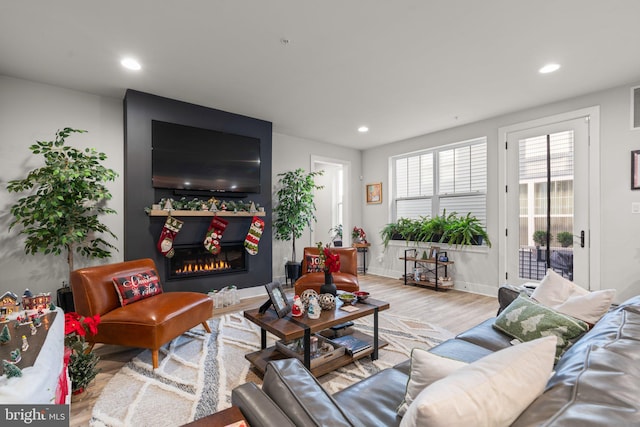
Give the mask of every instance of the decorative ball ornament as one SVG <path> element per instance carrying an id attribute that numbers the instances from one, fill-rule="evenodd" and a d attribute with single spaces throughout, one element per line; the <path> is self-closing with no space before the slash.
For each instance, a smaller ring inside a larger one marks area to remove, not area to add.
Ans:
<path id="1" fill-rule="evenodd" d="M 332 294 L 327 293 L 319 295 L 318 300 L 320 306 L 322 310 L 331 310 L 335 309 L 336 305 L 335 297 Z"/>
<path id="2" fill-rule="evenodd" d="M 303 304 L 304 304 L 305 310 L 308 310 L 310 297 L 313 296 L 318 297 L 318 295 L 316 291 L 312 289 L 308 289 L 304 291 L 301 293 L 300 298 Z"/>

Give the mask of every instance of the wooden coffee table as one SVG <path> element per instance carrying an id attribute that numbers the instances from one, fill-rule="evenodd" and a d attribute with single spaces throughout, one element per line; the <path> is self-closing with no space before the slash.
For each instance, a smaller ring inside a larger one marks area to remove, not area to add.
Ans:
<path id="1" fill-rule="evenodd" d="M 376 360 L 378 356 L 378 349 L 388 344 L 378 339 L 378 312 L 389 308 L 389 302 L 369 298 L 364 302 L 359 302 L 353 305 L 359 309 L 353 312 L 341 311 L 342 302 L 337 300 L 336 310 L 323 310 L 319 319 L 310 319 L 305 313 L 302 317 L 294 318 L 290 314 L 280 319 L 272 308 L 261 314 L 258 308 L 245 311 L 243 316 L 261 328 L 261 350 L 247 354 L 245 358 L 256 368 L 259 373 L 263 374 L 269 361 L 291 357 L 281 353 L 273 346 L 267 348 L 267 331 L 287 342 L 294 339 L 303 338 L 304 353 L 303 364 L 317 377 L 333 371 L 352 362 L 357 359 L 371 355 L 372 360 Z M 359 353 L 354 356 L 347 354 L 311 369 L 310 342 L 311 335 L 336 325 L 357 319 L 368 315 L 373 315 L 374 324 L 372 337 L 357 331 L 353 333 L 359 338 L 367 340 L 372 343 L 371 349 Z"/>

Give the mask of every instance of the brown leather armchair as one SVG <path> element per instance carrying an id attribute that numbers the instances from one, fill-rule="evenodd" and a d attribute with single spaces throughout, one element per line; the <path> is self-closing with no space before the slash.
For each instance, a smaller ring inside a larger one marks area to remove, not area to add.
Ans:
<path id="1" fill-rule="evenodd" d="M 334 282 L 338 290 L 342 290 L 352 292 L 359 290 L 359 284 L 357 276 L 357 252 L 356 248 L 350 247 L 345 248 L 340 247 L 336 248 L 330 248 L 331 253 L 340 255 L 340 271 L 332 274 Z M 298 295 L 307 289 L 313 289 L 319 293 L 320 288 L 324 283 L 324 272 L 308 272 L 309 265 L 307 256 L 317 256 L 319 252 L 317 247 L 305 247 L 301 266 L 302 276 L 295 282 L 295 293 Z"/>
<path id="2" fill-rule="evenodd" d="M 92 316 L 99 314 L 101 319 L 97 334 L 93 336 L 88 334 L 86 338 L 91 344 L 102 343 L 152 349 L 153 368 L 158 368 L 158 351 L 160 347 L 188 330 L 201 323 L 207 332 L 211 332 L 206 320 L 212 316 L 213 302 L 207 295 L 195 292 L 167 292 L 156 295 L 122 306 L 113 283 L 113 278 L 139 273 L 153 269 L 157 271 L 154 261 L 150 259 L 136 260 L 79 269 L 71 273 L 70 280 L 76 312 L 83 316 Z"/>

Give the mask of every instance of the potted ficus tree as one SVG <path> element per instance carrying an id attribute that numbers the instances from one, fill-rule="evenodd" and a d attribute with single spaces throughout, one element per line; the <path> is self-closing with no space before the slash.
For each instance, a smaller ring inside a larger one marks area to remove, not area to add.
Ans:
<path id="1" fill-rule="evenodd" d="M 567 231 L 563 231 L 558 233 L 557 232 L 556 239 L 560 245 L 564 248 L 566 248 L 573 245 L 573 234 Z"/>
<path id="2" fill-rule="evenodd" d="M 66 145 L 64 140 L 73 133 L 83 133 L 87 131 L 67 128 L 58 131 L 54 141 L 38 141 L 29 148 L 34 155 L 43 155 L 45 165 L 29 172 L 26 178 L 9 181 L 7 191 L 18 193 L 29 192 L 27 196 L 22 197 L 11 207 L 10 211 L 14 218 L 10 225 L 10 229 L 14 226 L 22 226 L 20 233 L 25 236 L 25 252 L 29 254 L 41 253 L 59 255 L 65 252 L 70 273 L 74 267 L 74 252 L 89 258 L 108 258 L 115 247 L 101 237 L 105 233 L 117 238 L 100 220 L 99 215 L 115 213 L 113 209 L 107 207 L 104 203 L 112 197 L 104 182 L 116 180 L 117 173 L 101 164 L 106 158 L 105 154 L 89 148 L 82 150 Z"/>
<path id="3" fill-rule="evenodd" d="M 537 250 L 537 260 L 546 260 L 546 251 L 541 250 L 541 246 L 546 247 L 551 240 L 551 235 L 547 231 L 543 230 L 536 230 L 533 234 L 533 240 Z"/>
<path id="4" fill-rule="evenodd" d="M 278 174 L 280 178 L 278 183 L 279 187 L 276 193 L 276 205 L 273 211 L 274 221 L 273 220 L 274 237 L 279 240 L 292 242 L 292 255 L 285 267 L 287 271 L 287 276 L 294 281 L 300 276 L 300 264 L 296 260 L 296 252 L 295 243 L 302 235 L 304 229 L 312 226 L 312 222 L 316 222 L 314 196 L 314 191 L 323 187 L 315 184 L 315 177 L 323 175 L 323 171 L 306 172 L 301 168 Z"/>

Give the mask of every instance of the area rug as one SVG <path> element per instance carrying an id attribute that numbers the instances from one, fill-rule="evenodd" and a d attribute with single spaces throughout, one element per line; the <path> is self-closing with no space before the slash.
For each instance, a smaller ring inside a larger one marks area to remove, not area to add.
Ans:
<path id="1" fill-rule="evenodd" d="M 232 313 L 209 321 L 212 333 L 208 335 L 200 325 L 172 341 L 160 350 L 159 368 L 153 371 L 150 351 L 144 351 L 129 362 L 109 381 L 94 406 L 90 424 L 94 426 L 176 426 L 190 422 L 231 406 L 231 392 L 236 386 L 249 381 L 261 384 L 261 378 L 254 373 L 244 355 L 259 349 L 260 328 L 243 318 L 242 313 Z M 412 349 L 417 347 L 427 349 L 454 336 L 446 330 L 422 321 L 383 312 L 379 314 L 379 337 L 390 344 L 379 351 L 379 360 L 371 361 L 371 357 L 366 357 L 319 378 L 320 383 L 332 394 L 383 369 L 390 367 L 407 359 Z M 374 319 L 370 316 L 355 320 L 355 328 L 366 333 L 372 333 Z M 268 344 L 272 345 L 276 338 L 268 334 Z"/>

